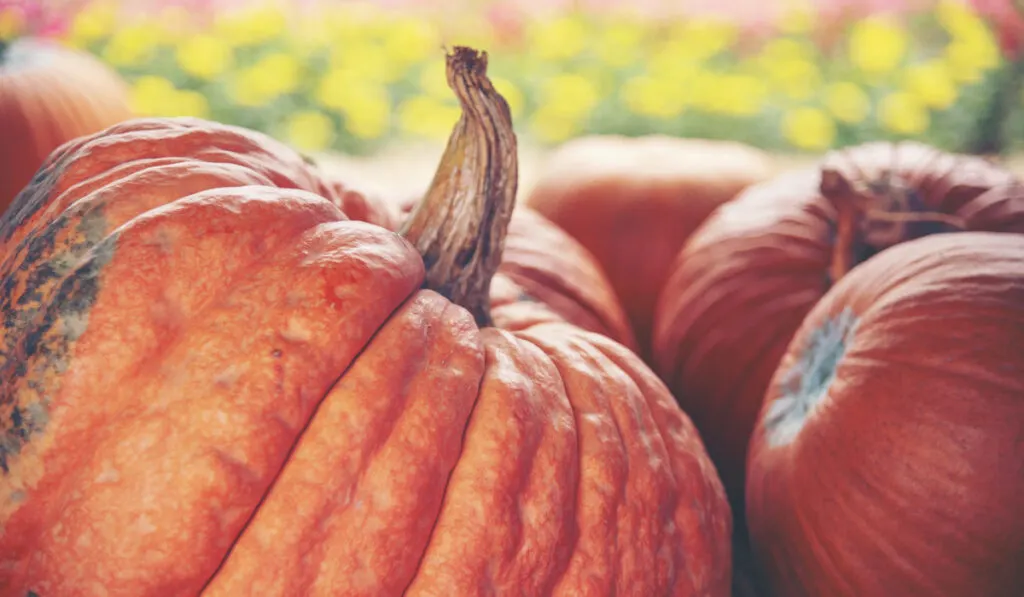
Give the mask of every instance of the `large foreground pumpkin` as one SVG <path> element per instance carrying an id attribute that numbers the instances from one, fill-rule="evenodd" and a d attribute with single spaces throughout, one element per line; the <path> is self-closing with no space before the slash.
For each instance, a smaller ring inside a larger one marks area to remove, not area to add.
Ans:
<path id="1" fill-rule="evenodd" d="M 767 182 L 754 185 L 712 214 L 679 255 L 659 300 L 655 323 L 654 366 L 695 422 L 737 508 L 742 501 L 748 440 L 769 382 L 791 338 L 810 309 L 844 272 L 885 248 L 930 233 L 965 229 L 1024 233 L 1024 188 L 1007 172 L 981 159 L 947 154 L 917 143 L 872 143 L 828 155 L 819 167 L 785 173 Z"/>
<path id="2" fill-rule="evenodd" d="M 51 152 L 64 143 L 79 136 L 95 133 L 132 116 L 128 101 L 128 87 L 118 75 L 92 56 L 42 39 L 24 38 L 12 41 L 0 40 L 0 214 L 5 210 Z"/>
<path id="3" fill-rule="evenodd" d="M 749 185 L 767 178 L 771 173 L 769 157 L 757 149 L 739 143 L 697 139 L 683 139 L 654 135 L 631 138 L 613 135 L 594 135 L 569 141 L 550 156 L 541 175 L 524 202 L 555 222 L 591 252 L 605 271 L 630 320 L 644 355 L 650 350 L 651 323 L 655 304 L 671 263 L 691 233 L 717 207 Z"/>
<path id="4" fill-rule="evenodd" d="M 851 271 L 812 310 L 796 335 L 772 381 L 751 444 L 747 496 L 750 535 L 774 594 L 787 596 L 882 597 L 1018 597 L 1024 593 L 1024 519 L 1021 508 L 1024 491 L 1024 235 L 967 233 L 917 239 L 886 251 Z"/>
<path id="5" fill-rule="evenodd" d="M 464 107 L 433 188 L 399 233 L 347 218 L 332 201 L 298 188 L 312 184 L 288 155 L 280 160 L 238 139 L 217 145 L 218 128 L 191 121 L 138 121 L 65 148 L 0 227 L 9 244 L 1 271 L 4 322 L 0 338 L 0 593 L 43 596 L 252 595 L 631 595 L 726 596 L 730 573 L 730 514 L 721 485 L 696 433 L 667 390 L 633 353 L 609 339 L 563 323 L 547 323 L 512 332 L 490 327 L 488 287 L 499 260 L 516 189 L 516 143 L 507 106 L 486 78 L 486 56 L 458 47 L 449 58 L 449 81 Z M 184 176 L 177 194 L 142 183 L 189 171 L 206 171 L 214 186 L 199 191 L 201 175 Z M 166 157 L 133 161 L 158 146 Z"/>

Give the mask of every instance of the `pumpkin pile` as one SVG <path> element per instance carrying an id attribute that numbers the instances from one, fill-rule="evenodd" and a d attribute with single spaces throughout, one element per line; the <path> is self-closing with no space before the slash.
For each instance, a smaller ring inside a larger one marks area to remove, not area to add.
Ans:
<path id="1" fill-rule="evenodd" d="M 43 38 L 23 37 L 7 41 L 0 39 L 0 214 L 6 209 L 52 151 L 78 136 L 92 134 L 132 117 L 128 101 L 128 87 L 118 74 L 90 54 L 75 50 Z"/>
<path id="2" fill-rule="evenodd" d="M 413 201 L 393 201 L 336 180 L 291 148 L 251 130 L 194 119 L 135 119 L 66 142 L 51 153 L 0 220 L 0 595 L 37 596 L 596 595 L 700 597 L 1021 597 L 1024 582 L 1024 183 L 998 164 L 913 143 L 870 143 L 827 154 L 813 167 L 775 172 L 766 153 L 743 145 L 662 137 L 579 139 L 561 148 L 519 206 L 517 141 L 508 106 L 487 77 L 487 54 L 458 46 L 447 55 L 447 81 L 463 109 L 428 189 Z"/>
<path id="3" fill-rule="evenodd" d="M 486 54 L 458 47 L 448 56 L 448 80 L 463 109 L 430 190 L 407 218 L 389 220 L 388 209 L 324 178 L 297 153 L 251 131 L 195 120 L 134 120 L 69 143 L 54 153 L 0 222 L 3 325 L 0 335 L 0 593 L 20 595 L 560 595 L 593 594 L 719 596 L 729 595 L 731 514 L 721 484 L 692 424 L 657 377 L 625 345 L 562 320 L 574 318 L 615 334 L 625 320 L 610 291 L 582 297 L 578 285 L 605 283 L 585 251 L 566 250 L 561 280 L 531 250 L 513 248 L 501 296 L 491 301 L 491 278 L 499 276 L 517 188 L 516 142 L 507 105 L 486 77 Z M 516 233 L 560 249 L 574 245 L 541 220 L 527 215 Z M 377 223 L 352 220 L 341 207 L 352 204 Z"/>

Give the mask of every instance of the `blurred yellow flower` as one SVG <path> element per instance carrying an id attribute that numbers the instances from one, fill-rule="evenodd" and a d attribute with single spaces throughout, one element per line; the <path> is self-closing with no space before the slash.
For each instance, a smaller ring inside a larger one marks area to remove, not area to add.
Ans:
<path id="1" fill-rule="evenodd" d="M 784 95 L 793 99 L 803 100 L 807 99 L 817 92 L 821 85 L 821 74 L 816 64 L 806 59 L 785 59 L 766 64 L 764 70 L 770 80 Z"/>
<path id="2" fill-rule="evenodd" d="M 243 9 L 214 11 L 213 34 L 223 39 L 229 44 L 235 46 L 251 46 L 279 38 L 287 28 L 287 16 L 280 7 L 275 4 L 266 4 L 262 6 L 248 7 Z"/>
<path id="3" fill-rule="evenodd" d="M 117 4 L 112 1 L 95 1 L 86 4 L 84 8 L 75 15 L 70 24 L 67 36 L 67 40 L 70 44 L 81 47 L 110 34 L 115 28 L 117 24 Z"/>
<path id="4" fill-rule="evenodd" d="M 411 135 L 433 139 L 442 140 L 448 137 L 461 114 L 460 110 L 453 100 L 445 101 L 430 95 L 418 95 L 403 101 L 399 106 L 397 112 L 399 126 L 404 133 Z"/>
<path id="5" fill-rule="evenodd" d="M 329 148 L 333 143 L 336 137 L 336 131 L 334 123 L 328 115 L 315 110 L 303 110 L 290 115 L 285 124 L 285 135 L 289 143 L 301 150 L 310 151 L 319 151 Z"/>
<path id="6" fill-rule="evenodd" d="M 287 94 L 295 92 L 302 81 L 303 67 L 293 54 L 286 52 L 271 52 L 261 57 L 251 68 L 258 69 L 266 80 L 267 89 L 275 95 Z"/>
<path id="7" fill-rule="evenodd" d="M 565 116 L 545 105 L 541 105 L 531 116 L 529 126 L 531 134 L 543 143 L 557 143 L 562 142 L 576 135 L 581 129 L 579 121 Z"/>
<path id="8" fill-rule="evenodd" d="M 231 67 L 234 58 L 232 48 L 219 38 L 201 33 L 184 40 L 178 46 L 176 52 L 176 59 L 179 66 L 185 73 L 206 80 L 211 80 L 221 75 Z"/>
<path id="9" fill-rule="evenodd" d="M 550 112 L 571 120 L 578 120 L 587 117 L 601 99 L 594 83 L 585 77 L 572 73 L 563 73 L 550 78 L 542 86 L 538 103 Z"/>
<path id="10" fill-rule="evenodd" d="M 390 58 L 389 62 L 393 63 L 399 73 L 404 74 L 405 69 L 412 65 L 425 60 L 439 53 L 441 45 L 439 32 L 432 22 L 420 17 L 397 18 L 390 23 L 382 40 L 382 51 Z"/>
<path id="11" fill-rule="evenodd" d="M 938 22 L 952 37 L 957 38 L 971 37 L 976 35 L 982 30 L 987 28 L 982 18 L 969 3 L 963 0 L 938 0 L 935 9 L 935 15 Z"/>
<path id="12" fill-rule="evenodd" d="M 856 84 L 849 82 L 837 82 L 829 85 L 825 91 L 825 104 L 828 110 L 835 119 L 845 123 L 854 124 L 862 122 L 868 115 L 871 106 L 870 99 L 864 90 Z"/>
<path id="13" fill-rule="evenodd" d="M 159 29 L 152 25 L 144 23 L 137 23 L 133 24 L 127 24 L 117 28 L 104 47 L 102 55 L 105 61 L 117 67 L 136 66 L 150 59 L 160 42 L 161 33 Z"/>
<path id="14" fill-rule="evenodd" d="M 594 37 L 594 49 L 599 60 L 603 63 L 616 68 L 624 67 L 637 61 L 645 44 L 648 33 L 641 24 L 632 19 L 624 18 L 617 20 L 611 20 L 603 25 L 601 29 Z"/>
<path id="15" fill-rule="evenodd" d="M 626 80 L 620 91 L 622 99 L 628 110 L 636 114 L 660 118 L 673 118 L 682 113 L 685 107 L 685 94 L 680 91 L 686 83 L 682 81 L 672 81 L 647 75 L 639 75 Z"/>
<path id="16" fill-rule="evenodd" d="M 133 82 L 130 91 L 130 103 L 134 112 L 141 116 L 164 116 L 172 114 L 174 110 L 174 99 L 178 92 L 173 83 L 166 78 L 154 75 L 146 75 L 140 77 Z"/>
<path id="17" fill-rule="evenodd" d="M 651 55 L 646 61 L 649 74 L 656 77 L 682 80 L 692 76 L 702 67 L 701 60 L 697 58 L 695 53 L 685 40 L 676 38 L 671 38 L 654 48 Z"/>
<path id="18" fill-rule="evenodd" d="M 320 80 L 314 91 L 314 98 L 321 106 L 338 111 L 344 110 L 347 105 L 349 89 L 356 87 L 364 83 L 358 73 L 347 69 L 336 68 L 327 72 Z"/>
<path id="19" fill-rule="evenodd" d="M 391 100 L 388 88 L 370 81 L 353 86 L 348 89 L 341 111 L 345 117 L 344 126 L 348 132 L 359 139 L 370 140 L 380 138 L 390 129 L 391 121 Z"/>
<path id="20" fill-rule="evenodd" d="M 21 33 L 25 25 L 23 16 L 20 10 L 12 8 L 4 8 L 0 9 L 0 40 L 7 40 L 12 39 L 17 35 Z"/>
<path id="21" fill-rule="evenodd" d="M 568 59 L 578 56 L 586 49 L 590 33 L 581 16 L 573 14 L 550 18 L 538 19 L 532 22 L 528 28 L 528 46 L 531 53 L 539 59 L 551 61 Z"/>
<path id="22" fill-rule="evenodd" d="M 925 106 L 940 110 L 948 108 L 954 104 L 958 95 L 958 90 L 947 65 L 943 61 L 934 60 L 917 64 L 908 68 L 905 87 L 907 91 L 917 97 Z"/>
<path id="23" fill-rule="evenodd" d="M 447 83 L 446 66 L 444 57 L 438 57 L 424 64 L 419 76 L 419 84 L 421 89 L 426 93 L 440 99 L 446 99 L 452 97 L 452 92 Z"/>
<path id="24" fill-rule="evenodd" d="M 908 35 L 903 25 L 885 16 L 872 16 L 859 21 L 853 25 L 849 39 L 848 52 L 853 65 L 867 74 L 886 74 L 898 68 L 906 52 L 908 43 Z"/>
<path id="25" fill-rule="evenodd" d="M 768 40 L 762 47 L 757 55 L 757 59 L 760 64 L 768 66 L 773 62 L 798 61 L 813 61 L 817 53 L 815 46 L 808 40 L 800 40 L 784 37 Z"/>
<path id="26" fill-rule="evenodd" d="M 257 69 L 249 67 L 232 73 L 227 82 L 227 89 L 230 96 L 238 105 L 246 107 L 258 107 L 263 106 L 275 99 L 276 95 L 273 91 L 273 82 L 268 80 L 264 74 Z"/>
<path id="27" fill-rule="evenodd" d="M 511 81 L 505 78 L 498 76 L 491 76 L 490 78 L 497 92 L 503 96 L 508 104 L 513 118 L 518 118 L 521 114 L 524 107 L 524 98 L 523 94 L 517 86 Z"/>
<path id="28" fill-rule="evenodd" d="M 921 133 L 927 130 L 930 124 L 930 116 L 926 106 L 916 97 L 906 92 L 893 92 L 882 99 L 878 107 L 878 117 L 881 125 L 888 131 L 905 135 L 912 135 Z"/>
<path id="29" fill-rule="evenodd" d="M 679 34 L 689 41 L 698 59 L 706 59 L 716 55 L 729 48 L 735 41 L 738 35 L 738 30 L 734 24 L 726 20 L 710 18 L 696 18 L 686 19 Z"/>
<path id="30" fill-rule="evenodd" d="M 173 109 L 176 116 L 189 116 L 199 118 L 209 118 L 209 106 L 207 98 L 200 92 L 192 90 L 183 90 L 176 93 L 172 96 Z"/>
<path id="31" fill-rule="evenodd" d="M 944 59 L 949 69 L 950 75 L 957 81 L 967 83 L 978 82 L 982 77 L 984 72 L 996 67 L 1000 62 L 999 48 L 989 31 L 987 35 L 980 35 L 959 39 L 955 39 L 946 47 Z"/>
<path id="32" fill-rule="evenodd" d="M 407 64 L 397 62 L 382 48 L 378 42 L 371 40 L 353 40 L 347 44 L 334 46 L 331 53 L 330 63 L 334 67 L 349 69 L 359 73 L 362 78 L 381 83 L 391 83 L 404 76 Z"/>
<path id="33" fill-rule="evenodd" d="M 830 147 L 834 141 L 836 133 L 836 127 L 834 121 L 823 110 L 812 107 L 798 107 L 785 112 L 782 123 L 782 132 L 785 138 L 796 147 L 807 150 L 822 150 Z"/>
<path id="34" fill-rule="evenodd" d="M 735 116 L 751 116 L 759 113 L 767 102 L 769 90 L 767 86 L 759 77 L 743 74 L 721 74 L 704 72 L 692 81 L 691 85 L 698 91 L 694 100 L 698 106 L 710 112 Z"/>

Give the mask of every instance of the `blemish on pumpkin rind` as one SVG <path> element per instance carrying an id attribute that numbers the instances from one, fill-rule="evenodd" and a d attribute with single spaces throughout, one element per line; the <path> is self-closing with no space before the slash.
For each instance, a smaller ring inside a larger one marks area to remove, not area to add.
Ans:
<path id="1" fill-rule="evenodd" d="M 13 356 L 25 330 L 36 320 L 37 315 L 63 281 L 107 234 L 107 222 L 101 210 L 90 210 L 83 213 L 66 212 L 37 234 L 27 237 L 7 261 L 0 266 L 0 311 L 4 312 L 0 330 L 0 368 Z"/>
<path id="2" fill-rule="evenodd" d="M 44 433 L 50 420 L 49 402 L 59 389 L 62 374 L 67 370 L 74 345 L 86 330 L 89 314 L 99 293 L 101 273 L 113 256 L 117 240 L 115 233 L 101 241 L 77 269 L 57 284 L 43 311 L 34 306 L 38 314 L 29 325 L 21 325 L 16 333 L 5 338 L 4 351 L 6 359 L 0 366 L 0 447 L 0 468 L 6 478 L 0 497 L 0 519 L 4 519 L 24 501 L 25 490 L 30 489 L 42 472 L 40 467 L 25 462 L 24 448 Z"/>

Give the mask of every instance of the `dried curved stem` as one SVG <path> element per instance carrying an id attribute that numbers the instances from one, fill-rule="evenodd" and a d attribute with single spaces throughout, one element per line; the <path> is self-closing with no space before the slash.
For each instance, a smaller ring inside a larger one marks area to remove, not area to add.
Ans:
<path id="1" fill-rule="evenodd" d="M 480 326 L 491 325 L 489 293 L 491 280 L 501 261 L 507 228 L 515 202 L 518 179 L 517 142 L 508 105 L 486 76 L 487 53 L 457 46 L 446 57 L 448 83 L 462 106 L 462 115 L 454 128 L 431 185 L 424 198 L 411 213 L 401 232 L 422 254 L 426 268 L 425 287 L 436 291 L 470 311 Z"/>
<path id="2" fill-rule="evenodd" d="M 931 211 L 915 211 L 909 202 L 908 195 L 900 189 L 889 179 L 893 174 L 889 171 L 879 190 L 870 184 L 855 184 L 836 168 L 826 167 L 821 172 L 820 193 L 833 203 L 837 211 L 837 230 L 830 267 L 830 277 L 833 285 L 856 265 L 854 256 L 857 244 L 864 241 L 863 227 L 870 222 L 883 222 L 901 224 L 920 222 L 939 222 L 962 230 L 967 226 L 963 219 L 953 215 Z M 908 234 L 905 227 L 899 229 L 898 238 L 893 239 L 893 243 L 903 240 Z M 890 204 L 880 205 L 883 200 L 888 200 Z"/>

